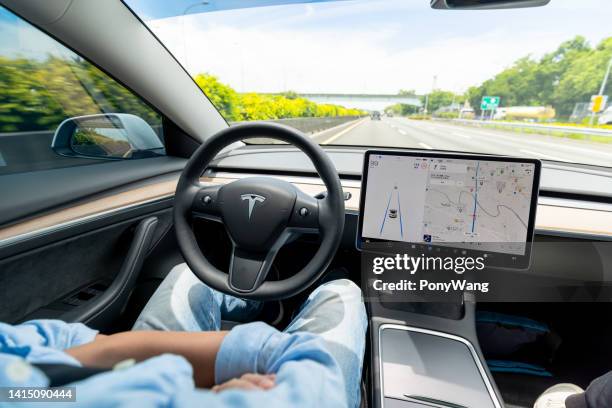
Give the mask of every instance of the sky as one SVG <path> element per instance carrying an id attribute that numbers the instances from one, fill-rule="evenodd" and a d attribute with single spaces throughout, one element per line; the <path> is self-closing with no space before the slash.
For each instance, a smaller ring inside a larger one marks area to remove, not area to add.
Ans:
<path id="1" fill-rule="evenodd" d="M 421 95 L 434 88 L 463 92 L 471 85 L 478 85 L 510 65 L 519 58 L 530 54 L 537 57 L 554 50 L 560 43 L 577 35 L 585 36 L 593 45 L 612 34 L 612 5 L 609 0 L 552 0 L 547 7 L 514 10 L 472 11 L 453 11 L 431 10 L 428 0 L 353 0 L 272 6 L 204 12 L 201 1 L 181 0 L 179 4 L 189 14 L 166 18 L 158 18 L 167 14 L 167 0 L 128 0 L 128 4 L 143 18 L 155 33 L 192 75 L 202 72 L 213 74 L 240 92 L 278 92 L 293 90 L 302 93 L 362 93 L 395 94 L 401 89 L 414 90 Z M 206 8 L 214 10 L 217 4 L 233 5 L 237 0 L 208 0 Z"/>

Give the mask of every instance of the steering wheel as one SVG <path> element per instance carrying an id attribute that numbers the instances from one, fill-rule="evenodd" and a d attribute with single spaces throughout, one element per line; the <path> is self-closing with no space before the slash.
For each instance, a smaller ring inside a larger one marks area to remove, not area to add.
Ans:
<path id="1" fill-rule="evenodd" d="M 256 122 L 236 125 L 220 131 L 205 141 L 189 159 L 179 179 L 174 200 L 174 223 L 178 244 L 186 262 L 197 277 L 206 284 L 225 293 L 244 298 L 263 300 L 274 300 L 290 297 L 306 289 L 320 277 L 332 260 L 341 241 L 345 218 L 343 193 L 338 173 L 328 155 L 309 138 L 295 129 L 280 124 Z M 223 185 L 202 184 L 200 177 L 213 159 L 224 147 L 241 140 L 262 136 L 286 142 L 298 148 L 309 157 L 327 189 L 327 195 L 320 200 L 306 194 L 290 183 L 273 177 L 248 177 Z M 321 234 L 321 242 L 317 251 L 305 267 L 292 276 L 281 280 L 266 281 L 266 277 L 280 248 L 291 238 L 304 232 L 312 232 Z M 191 226 L 192 217 L 199 216 L 223 222 L 233 245 L 228 273 L 223 272 L 212 265 L 201 252 Z"/>

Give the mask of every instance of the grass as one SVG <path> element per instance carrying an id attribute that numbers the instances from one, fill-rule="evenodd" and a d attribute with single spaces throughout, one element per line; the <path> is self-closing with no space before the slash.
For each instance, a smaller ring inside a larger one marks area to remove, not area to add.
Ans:
<path id="1" fill-rule="evenodd" d="M 490 124 L 478 124 L 479 127 L 496 129 L 499 130 L 510 131 L 522 134 L 536 134 L 570 139 L 577 140 L 588 141 L 606 144 L 612 143 L 612 137 L 601 136 L 597 135 L 590 135 L 578 133 L 540 130 L 531 128 L 514 128 L 505 126 Z M 579 125 L 563 123 L 551 123 L 547 125 L 555 126 L 580 127 L 585 128 L 590 127 L 585 125 Z M 591 128 L 608 129 L 612 130 L 612 126 L 608 125 L 603 125 L 601 126 L 594 126 Z M 514 122 L 518 124 L 523 122 Z"/>
<path id="2" fill-rule="evenodd" d="M 612 144 L 612 137 L 601 136 L 597 135 L 590 135 L 578 133 L 555 131 L 540 130 L 532 128 L 516 128 L 499 125 L 478 123 L 477 126 L 480 127 L 499 130 L 510 131 L 521 134 L 535 134 L 578 140 L 595 142 L 605 144 Z M 584 124 L 579 124 L 563 122 L 552 122 L 544 124 L 551 126 L 560 126 L 582 128 L 607 129 L 612 131 L 612 125 L 597 125 L 591 126 Z M 431 120 L 431 115 L 414 114 L 407 116 L 409 119 L 418 120 Z M 512 123 L 523 124 L 526 122 L 514 121 L 504 121 Z M 468 127 L 473 125 L 464 125 Z"/>

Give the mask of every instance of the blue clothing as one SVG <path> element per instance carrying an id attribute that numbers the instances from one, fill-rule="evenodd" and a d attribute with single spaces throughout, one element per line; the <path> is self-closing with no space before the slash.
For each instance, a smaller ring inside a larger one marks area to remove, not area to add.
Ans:
<path id="1" fill-rule="evenodd" d="M 29 362 L 40 362 L 73 365 L 81 365 L 78 361 L 61 350 L 90 342 L 96 337 L 97 331 L 91 329 L 82 324 L 69 324 L 55 320 L 39 320 L 29 322 L 16 326 L 0 323 L 0 386 L 48 386 L 49 380 L 43 373 L 26 363 Z"/>
<path id="2" fill-rule="evenodd" d="M 347 287 L 353 296 L 356 289 L 343 281 L 335 281 L 317 288 L 309 298 L 292 324 L 294 332 L 280 332 L 262 322 L 235 326 L 225 338 L 217 355 L 215 370 L 216 382 L 220 383 L 248 372 L 276 373 L 276 386 L 269 391 L 252 391 L 232 390 L 216 393 L 195 388 L 192 377 L 192 367 L 183 357 L 169 354 L 155 357 L 128 368 L 97 375 L 71 385 L 76 387 L 77 402 L 53 403 L 53 407 L 107 407 L 114 406 L 165 407 L 189 407 L 193 406 L 242 408 L 255 407 L 334 407 L 353 406 L 355 397 L 345 391 L 359 386 L 365 338 L 365 311 L 360 296 L 355 314 L 347 308 L 338 316 L 338 305 L 343 305 L 342 296 L 334 296 L 334 289 Z M 47 386 L 49 380 L 39 371 L 25 362 L 80 364 L 62 350 L 92 341 L 97 332 L 81 324 L 67 324 L 59 321 L 39 320 L 15 326 L 0 324 L 0 386 Z M 221 295 L 197 281 L 185 292 L 173 294 L 173 290 L 183 288 L 180 280 L 191 280 L 191 271 L 183 267 L 174 269 L 152 298 L 135 325 L 135 329 L 153 329 L 182 324 L 172 330 L 199 330 L 218 329 L 220 319 L 233 310 L 238 316 L 241 309 L 252 312 L 257 311 L 261 305 Z M 324 336 L 301 331 L 318 325 L 326 333 L 343 324 L 354 332 L 343 334 L 352 338 L 334 338 L 346 348 L 346 344 L 358 346 L 339 354 Z M 329 310 L 327 316 L 335 317 L 335 321 L 319 322 L 315 316 L 317 307 Z M 42 406 L 38 403 L 18 402 L 12 405 L 0 402 L 0 406 Z M 188 301 L 196 303 L 194 310 L 185 310 Z M 355 385 L 348 386 L 345 380 L 356 381 Z M 351 316 L 351 321 L 347 325 L 346 316 Z M 352 336 L 361 336 L 356 342 Z M 306 313 L 313 308 L 313 314 Z"/>
<path id="3" fill-rule="evenodd" d="M 360 384 L 365 347 L 365 338 L 367 327 L 367 317 L 361 291 L 357 285 L 347 279 L 338 279 L 318 286 L 308 297 L 290 324 L 284 331 L 288 333 L 314 333 L 324 340 L 324 345 L 334 358 L 340 367 L 344 383 L 344 391 L 348 407 L 359 408 L 361 391 Z M 261 308 L 261 302 L 239 299 L 219 292 L 203 284 L 185 264 L 179 264 L 171 271 L 151 298 L 134 325 L 134 330 L 204 331 L 218 330 L 222 320 L 241 321 L 251 320 L 256 317 Z M 238 358 L 245 358 L 240 353 Z M 298 406 L 310 406 L 305 404 Z"/>

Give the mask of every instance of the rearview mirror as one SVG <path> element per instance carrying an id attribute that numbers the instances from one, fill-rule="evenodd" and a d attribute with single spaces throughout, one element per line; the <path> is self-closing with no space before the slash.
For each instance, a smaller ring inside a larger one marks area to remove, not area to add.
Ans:
<path id="1" fill-rule="evenodd" d="M 112 113 L 114 114 L 100 114 L 76 117 L 65 120 L 59 125 L 55 133 L 51 146 L 56 153 L 66 156 L 79 156 L 112 159 L 130 159 L 159 156 L 165 154 L 163 143 L 150 125 L 138 116 L 130 114 Z"/>
<path id="2" fill-rule="evenodd" d="M 538 7 L 547 5 L 551 0 L 431 0 L 431 7 L 437 9 L 479 10 L 486 9 L 502 9 L 519 8 Z"/>

